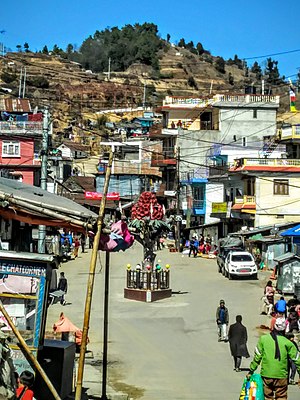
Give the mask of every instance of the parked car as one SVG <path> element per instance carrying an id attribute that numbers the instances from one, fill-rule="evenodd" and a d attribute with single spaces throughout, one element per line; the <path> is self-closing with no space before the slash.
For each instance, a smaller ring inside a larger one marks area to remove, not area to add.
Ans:
<path id="1" fill-rule="evenodd" d="M 254 278 L 252 279 L 257 279 L 257 266 L 255 262 L 254 258 L 251 253 L 244 251 L 230 251 L 226 257 L 224 265 L 224 275 L 230 279 L 233 279 L 233 277 L 250 276 Z"/>
<path id="2" fill-rule="evenodd" d="M 220 253 L 217 254 L 216 259 L 218 268 L 218 272 L 223 274 L 224 276 L 225 268 L 225 260 L 229 252 L 234 251 L 243 251 L 243 248 L 241 247 L 226 247 L 224 248 L 220 248 Z"/>

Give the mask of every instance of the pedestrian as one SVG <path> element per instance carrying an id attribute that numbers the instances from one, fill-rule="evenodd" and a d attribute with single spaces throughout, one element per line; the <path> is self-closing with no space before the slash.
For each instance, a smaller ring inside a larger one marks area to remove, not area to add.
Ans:
<path id="1" fill-rule="evenodd" d="M 229 313 L 227 307 L 225 307 L 225 302 L 224 300 L 220 300 L 220 304 L 217 309 L 216 312 L 216 320 L 218 328 L 218 340 L 219 342 L 223 341 L 227 341 L 228 337 L 227 336 L 227 329 L 229 322 Z"/>
<path id="2" fill-rule="evenodd" d="M 280 300 L 277 301 L 274 307 L 275 311 L 276 312 L 285 316 L 286 318 L 287 310 L 287 304 L 283 296 L 282 297 L 281 295 Z"/>
<path id="3" fill-rule="evenodd" d="M 247 339 L 248 341 L 247 331 L 246 327 L 242 323 L 242 316 L 237 314 L 235 324 L 230 325 L 228 333 L 228 342 L 229 340 L 231 354 L 234 359 L 234 369 L 237 373 L 241 371 L 240 367 L 241 365 L 242 357 L 249 358 L 250 356 L 247 347 Z"/>
<path id="4" fill-rule="evenodd" d="M 82 253 L 86 252 L 83 250 L 85 250 L 86 238 L 84 234 L 83 235 L 82 233 L 80 242 L 82 251 Z"/>
<path id="5" fill-rule="evenodd" d="M 78 257 L 78 253 L 80 245 L 80 241 L 79 241 L 78 237 L 76 237 L 74 243 L 74 250 L 73 255 L 74 253 L 74 258 L 77 258 Z"/>
<path id="6" fill-rule="evenodd" d="M 62 273 L 61 271 L 57 289 L 58 290 L 60 290 L 64 292 L 64 293 L 61 297 L 60 303 L 63 305 L 66 305 L 65 296 L 67 293 L 68 286 L 67 279 L 66 279 L 63 271 Z"/>
<path id="7" fill-rule="evenodd" d="M 293 298 L 291 299 L 287 302 L 287 306 L 289 311 L 294 311 L 296 306 L 300 303 L 297 297 L 297 295 L 293 295 Z"/>
<path id="8" fill-rule="evenodd" d="M 34 394 L 32 390 L 30 389 L 33 385 L 35 380 L 34 375 L 31 371 L 25 370 L 20 374 L 20 375 L 18 379 L 16 392 L 17 398 L 17 400 L 33 400 L 34 398 Z"/>
<path id="9" fill-rule="evenodd" d="M 273 310 L 274 303 L 274 299 L 275 289 L 273 288 L 272 281 L 269 280 L 266 285 L 264 291 L 264 296 L 262 297 L 263 301 L 263 309 L 262 313 L 265 313 L 265 307 L 267 310 L 267 314 L 270 315 Z"/>
<path id="10" fill-rule="evenodd" d="M 92 249 L 93 247 L 94 240 L 94 236 L 95 236 L 93 232 L 90 232 L 89 237 L 89 249 Z"/>
<path id="11" fill-rule="evenodd" d="M 250 365 L 250 371 L 247 376 L 248 380 L 261 363 L 261 369 L 260 373 L 263 381 L 265 400 L 272 400 L 274 399 L 287 400 L 288 382 L 288 357 L 294 362 L 299 374 L 300 370 L 300 355 L 293 343 L 284 336 L 285 326 L 285 319 L 281 317 L 276 320 L 273 331 L 265 335 L 261 336 L 255 349 L 255 352 L 253 360 Z"/>
<path id="12" fill-rule="evenodd" d="M 192 239 L 190 241 L 189 258 L 190 257 L 192 253 L 195 258 L 197 254 L 195 245 L 196 241 L 193 236 Z"/>
<path id="13" fill-rule="evenodd" d="M 295 381 L 295 377 L 297 369 L 297 368 L 293 360 L 289 359 L 289 371 L 288 376 L 289 384 L 293 385 L 297 384 Z M 286 333 L 286 338 L 291 341 L 291 342 L 296 348 L 297 352 L 299 352 L 299 349 L 297 343 L 295 342 L 295 338 L 294 334 L 289 332 L 290 333 Z"/>

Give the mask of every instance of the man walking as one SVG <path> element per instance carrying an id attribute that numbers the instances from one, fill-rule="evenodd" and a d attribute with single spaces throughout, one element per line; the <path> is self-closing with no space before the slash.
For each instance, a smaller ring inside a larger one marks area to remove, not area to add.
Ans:
<path id="1" fill-rule="evenodd" d="M 285 319 L 281 317 L 276 320 L 274 325 L 274 329 L 271 333 L 261 336 L 255 350 L 254 358 L 250 365 L 250 370 L 248 377 L 256 370 L 259 364 L 261 364 L 261 375 L 263 380 L 265 400 L 271 400 L 275 399 L 280 400 L 287 400 L 288 382 L 288 360 L 289 358 L 294 362 L 299 374 L 300 370 L 300 356 L 295 346 L 284 336 L 285 326 Z"/>
<path id="2" fill-rule="evenodd" d="M 225 307 L 225 302 L 224 300 L 220 300 L 220 304 L 216 311 L 216 320 L 218 327 L 218 340 L 219 342 L 223 341 L 227 341 L 227 328 L 229 321 L 229 313 L 227 307 Z"/>
<path id="3" fill-rule="evenodd" d="M 61 272 L 58 284 L 58 288 L 56 289 L 63 291 L 64 293 L 61 297 L 60 303 L 63 305 L 67 304 L 66 303 L 65 299 L 65 295 L 67 292 L 68 286 L 67 279 L 65 277 L 64 272 Z"/>
<path id="4" fill-rule="evenodd" d="M 237 314 L 235 324 L 230 325 L 228 333 L 228 339 L 230 346 L 231 353 L 234 359 L 234 369 L 237 373 L 241 371 L 240 367 L 241 365 L 242 357 L 250 358 L 250 356 L 247 347 L 247 331 L 246 327 L 242 323 L 242 316 Z"/>

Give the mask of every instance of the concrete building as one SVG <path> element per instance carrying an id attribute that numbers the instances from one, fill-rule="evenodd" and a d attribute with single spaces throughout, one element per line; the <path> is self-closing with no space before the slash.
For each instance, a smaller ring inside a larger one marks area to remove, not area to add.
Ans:
<path id="1" fill-rule="evenodd" d="M 286 150 L 284 145 L 279 146 L 272 140 L 276 133 L 276 117 L 279 104 L 279 96 L 249 94 L 245 95 L 217 95 L 207 98 L 188 98 L 167 96 L 159 110 L 163 116 L 163 124 L 160 134 L 171 137 L 178 153 L 180 181 L 182 186 L 182 196 L 183 212 L 187 217 L 187 224 L 198 225 L 217 223 L 219 220 L 211 216 L 212 204 L 208 198 L 208 194 L 217 201 L 224 198 L 218 179 L 209 179 L 221 175 L 220 170 L 226 171 L 237 155 L 245 157 L 267 157 L 271 154 L 275 157 L 281 157 Z M 208 191 L 208 181 L 210 186 Z"/>

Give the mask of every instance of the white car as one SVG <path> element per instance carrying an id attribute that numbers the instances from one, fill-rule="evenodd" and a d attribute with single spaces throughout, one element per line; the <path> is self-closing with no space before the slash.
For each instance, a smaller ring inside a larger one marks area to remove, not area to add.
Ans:
<path id="1" fill-rule="evenodd" d="M 257 279 L 257 266 L 255 262 L 254 258 L 251 253 L 244 251 L 233 251 L 229 252 L 225 260 L 224 267 L 224 275 L 230 279 L 234 277 L 245 276 L 250 276 L 254 278 L 252 279 Z"/>

